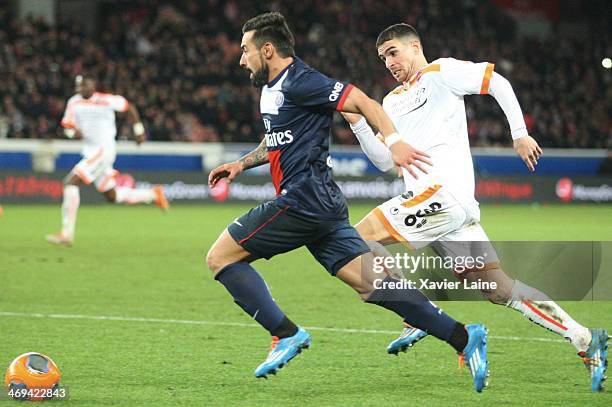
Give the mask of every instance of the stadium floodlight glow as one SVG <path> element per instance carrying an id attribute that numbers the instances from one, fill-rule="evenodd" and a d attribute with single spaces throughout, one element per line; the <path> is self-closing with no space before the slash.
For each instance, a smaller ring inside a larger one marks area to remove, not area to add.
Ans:
<path id="1" fill-rule="evenodd" d="M 603 59 L 601 63 L 604 68 L 608 69 L 612 68 L 612 59 L 607 57 Z"/>

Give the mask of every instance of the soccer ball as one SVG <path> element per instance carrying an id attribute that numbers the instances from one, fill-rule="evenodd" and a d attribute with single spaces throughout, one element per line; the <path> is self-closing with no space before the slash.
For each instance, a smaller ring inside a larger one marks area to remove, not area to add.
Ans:
<path id="1" fill-rule="evenodd" d="M 21 355 L 14 359 L 7 369 L 5 376 L 5 384 L 10 397 L 26 400 L 38 401 L 53 397 L 54 391 L 58 388 L 60 379 L 60 372 L 57 366 L 51 358 L 40 353 L 30 352 Z"/>

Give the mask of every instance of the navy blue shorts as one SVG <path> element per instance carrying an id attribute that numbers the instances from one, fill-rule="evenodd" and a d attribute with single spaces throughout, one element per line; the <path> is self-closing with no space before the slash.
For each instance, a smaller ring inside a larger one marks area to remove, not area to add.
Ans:
<path id="1" fill-rule="evenodd" d="M 296 249 L 305 245 L 316 259 L 331 275 L 335 275 L 340 269 L 352 260 L 371 250 L 346 218 L 342 220 L 323 220 L 302 215 L 295 212 L 288 206 L 281 206 L 273 201 L 259 205 L 237 219 L 228 226 L 228 231 L 234 240 L 252 255 L 251 259 L 264 258 L 268 259 L 276 255 Z"/>

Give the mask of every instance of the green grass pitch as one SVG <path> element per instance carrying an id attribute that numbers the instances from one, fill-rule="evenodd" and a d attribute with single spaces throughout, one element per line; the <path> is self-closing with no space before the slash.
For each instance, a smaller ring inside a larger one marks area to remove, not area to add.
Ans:
<path id="1" fill-rule="evenodd" d="M 77 241 L 73 248 L 54 247 L 44 242 L 44 234 L 58 230 L 60 211 L 59 206 L 5 206 L 0 223 L 0 369 L 4 369 L 16 355 L 33 350 L 48 354 L 58 363 L 71 398 L 57 405 L 160 405 L 353 405 L 612 405 L 612 393 L 592 394 L 586 370 L 570 345 L 529 322 L 514 311 L 482 302 L 450 302 L 438 304 L 459 320 L 467 322 L 484 321 L 490 329 L 489 349 L 492 384 L 482 395 L 474 393 L 468 371 L 458 371 L 456 357 L 449 346 L 429 337 L 399 358 L 385 354 L 385 347 L 401 328 L 399 319 L 385 310 L 361 303 L 350 289 L 326 274 L 304 249 L 254 264 L 265 277 L 277 301 L 295 322 L 311 328 L 314 346 L 269 380 L 255 380 L 252 370 L 265 358 L 270 337 L 241 312 L 221 285 L 214 281 L 204 263 L 205 252 L 223 228 L 249 207 L 233 205 L 215 206 L 176 206 L 166 215 L 151 207 L 83 206 L 78 214 Z M 483 206 L 482 222 L 492 240 L 612 240 L 612 206 L 507 206 Z M 612 328 L 612 302 L 572 302 L 563 304 L 574 317 L 585 325 Z M 351 205 L 352 220 L 356 222 L 371 208 L 364 205 Z"/>

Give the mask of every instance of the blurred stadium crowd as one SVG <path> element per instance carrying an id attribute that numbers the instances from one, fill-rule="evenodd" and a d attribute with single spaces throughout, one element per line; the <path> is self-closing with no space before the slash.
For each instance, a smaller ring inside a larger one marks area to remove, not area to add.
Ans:
<path id="1" fill-rule="evenodd" d="M 260 12 L 276 9 L 285 14 L 296 36 L 296 53 L 308 63 L 327 74 L 356 84 L 379 100 L 396 85 L 377 57 L 374 42 L 379 31 L 394 22 L 408 22 L 420 31 L 428 60 L 446 56 L 469 60 L 495 62 L 497 70 L 511 81 L 521 102 L 530 131 L 544 146 L 612 148 L 611 108 L 612 104 L 611 71 L 601 68 L 601 57 L 611 53 L 609 38 L 609 13 L 583 16 L 589 19 L 591 31 L 581 38 L 556 32 L 546 40 L 518 37 L 514 20 L 488 1 L 385 0 L 332 1 L 314 0 L 280 3 L 211 0 L 189 1 L 131 1 L 102 3 L 98 30 L 92 36 L 81 21 L 61 19 L 53 28 L 33 19 L 16 20 L 6 8 L 0 14 L 0 137 L 23 138 L 61 137 L 59 124 L 66 99 L 73 93 L 73 81 L 76 74 L 86 71 L 98 78 L 104 90 L 124 95 L 139 108 L 151 139 L 160 141 L 223 142 L 258 142 L 263 129 L 258 114 L 259 92 L 250 85 L 247 73 L 239 67 L 241 27 L 245 20 Z M 472 145 L 485 146 L 511 145 L 511 140 L 501 109 L 488 97 L 468 97 L 469 131 Z M 337 143 L 350 144 L 356 141 L 337 114 L 333 137 Z M 122 138 L 129 136 L 129 126 L 123 121 L 119 131 Z"/>

